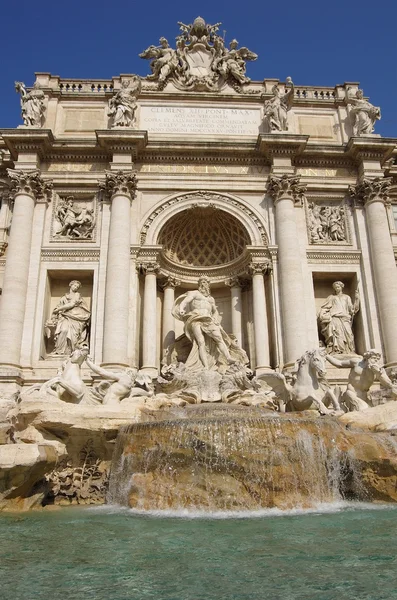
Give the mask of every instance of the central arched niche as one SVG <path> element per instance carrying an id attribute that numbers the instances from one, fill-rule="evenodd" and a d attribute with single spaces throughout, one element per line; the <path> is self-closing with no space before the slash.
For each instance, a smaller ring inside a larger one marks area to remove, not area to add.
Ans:
<path id="1" fill-rule="evenodd" d="M 173 264 L 199 268 L 209 268 L 232 263 L 240 259 L 244 254 L 246 246 L 250 244 L 250 238 L 243 224 L 232 215 L 214 206 L 193 206 L 175 215 L 168 220 L 161 230 L 157 242 L 163 246 L 163 255 Z"/>

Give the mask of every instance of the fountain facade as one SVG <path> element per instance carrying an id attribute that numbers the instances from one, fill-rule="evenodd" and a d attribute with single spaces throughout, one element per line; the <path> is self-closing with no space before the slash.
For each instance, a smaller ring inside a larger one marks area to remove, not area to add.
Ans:
<path id="1" fill-rule="evenodd" d="M 251 81 L 245 71 L 259 55 L 233 40 L 227 49 L 218 27 L 198 18 L 191 24 L 182 24 L 174 45 L 162 37 L 159 46 L 150 45 L 140 56 L 150 60 L 150 76 L 121 75 L 110 80 L 68 80 L 40 72 L 32 89 L 17 81 L 24 125 L 0 132 L 0 508 L 39 505 L 43 502 L 104 502 L 112 451 L 121 425 L 133 428 L 120 434 L 116 450 L 127 471 L 114 462 L 110 497 L 131 505 L 228 507 L 281 506 L 331 499 L 344 492 L 354 462 L 369 494 L 395 499 L 387 481 L 394 468 L 394 440 L 344 430 L 336 421 L 373 430 L 392 430 L 397 424 L 397 317 L 396 236 L 397 174 L 393 160 L 397 141 L 372 134 L 380 113 L 351 82 L 327 88 L 295 86 L 291 79 Z M 183 412 L 157 423 L 143 422 L 148 414 L 170 409 Z M 375 475 L 366 477 L 366 464 L 373 459 Z M 215 405 L 208 409 L 187 407 L 204 403 Z M 120 500 L 113 487 L 124 490 Z M 124 483 L 114 483 L 117 472 Z"/>

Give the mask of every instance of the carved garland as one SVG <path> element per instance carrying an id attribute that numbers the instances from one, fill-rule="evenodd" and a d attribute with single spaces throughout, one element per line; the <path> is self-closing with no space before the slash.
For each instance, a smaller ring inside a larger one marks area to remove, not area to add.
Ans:
<path id="1" fill-rule="evenodd" d="M 184 195 L 172 198 L 154 210 L 146 220 L 141 230 L 140 241 L 141 245 L 144 245 L 146 240 L 147 234 L 154 220 L 163 212 L 170 207 L 181 202 L 195 198 L 207 201 L 217 201 L 231 205 L 237 208 L 246 214 L 256 226 L 260 233 L 261 238 L 264 245 L 268 246 L 268 238 L 266 230 L 257 216 L 246 206 L 239 201 L 224 195 L 208 191 L 195 191 L 184 194 Z"/>

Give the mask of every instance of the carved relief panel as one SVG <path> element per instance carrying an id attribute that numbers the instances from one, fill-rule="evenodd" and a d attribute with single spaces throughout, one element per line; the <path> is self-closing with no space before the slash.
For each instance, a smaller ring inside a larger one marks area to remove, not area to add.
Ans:
<path id="1" fill-rule="evenodd" d="M 97 204 L 95 199 L 87 200 L 77 200 L 71 195 L 64 197 L 58 197 L 55 203 L 52 217 L 51 232 L 51 241 L 69 241 L 90 242 L 95 241 L 97 216 Z"/>
<path id="2" fill-rule="evenodd" d="M 337 204 L 330 204 L 329 201 L 313 200 L 306 201 L 306 214 L 308 238 L 310 244 L 335 245 L 344 245 L 351 244 L 351 238 L 347 213 L 347 208 L 345 202 Z"/>

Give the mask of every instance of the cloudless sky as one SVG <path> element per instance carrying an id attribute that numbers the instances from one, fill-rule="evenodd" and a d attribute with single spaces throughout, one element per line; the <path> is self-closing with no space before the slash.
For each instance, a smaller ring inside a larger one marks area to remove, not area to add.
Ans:
<path id="1" fill-rule="evenodd" d="M 270 0 L 202 0 L 198 2 L 186 0 L 96 0 L 0 0 L 1 45 L 0 94 L 1 111 L 0 128 L 15 127 L 21 123 L 19 98 L 14 89 L 14 80 L 24 81 L 30 87 L 38 70 L 63 77 L 108 79 L 121 73 L 136 73 L 143 76 L 149 73 L 149 61 L 139 59 L 138 54 L 151 44 L 157 45 L 159 37 L 165 36 L 174 48 L 175 37 L 179 32 L 177 21 L 191 23 L 198 14 L 211 24 L 222 21 L 220 32 L 226 31 L 226 43 L 234 38 L 259 55 L 258 60 L 248 64 L 247 74 L 253 79 L 278 78 L 283 81 L 290 75 L 296 85 L 321 85 L 330 86 L 347 81 L 359 83 L 372 103 L 382 109 L 382 120 L 376 125 L 376 132 L 388 137 L 397 137 L 397 0 Z"/>

